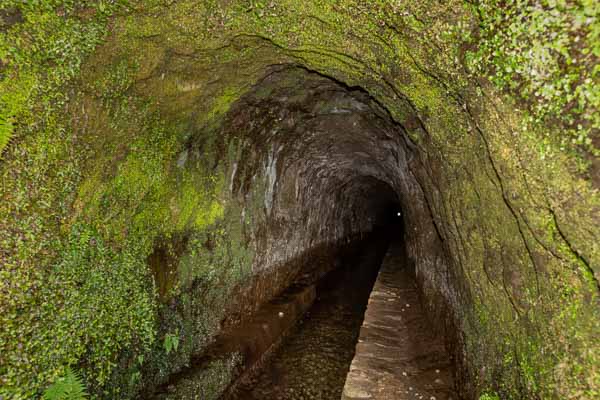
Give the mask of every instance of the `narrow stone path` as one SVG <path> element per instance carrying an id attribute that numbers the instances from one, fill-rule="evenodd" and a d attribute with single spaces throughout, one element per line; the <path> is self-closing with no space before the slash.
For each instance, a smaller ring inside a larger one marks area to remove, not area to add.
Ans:
<path id="1" fill-rule="evenodd" d="M 444 400 L 459 399 L 454 390 L 453 367 L 451 359 L 445 349 L 443 338 L 435 335 L 431 329 L 420 304 L 414 277 L 408 269 L 403 247 L 395 242 L 388 251 L 382 265 L 376 282 L 371 293 L 353 360 L 345 383 L 342 400 L 400 400 L 404 399 L 429 400 Z"/>

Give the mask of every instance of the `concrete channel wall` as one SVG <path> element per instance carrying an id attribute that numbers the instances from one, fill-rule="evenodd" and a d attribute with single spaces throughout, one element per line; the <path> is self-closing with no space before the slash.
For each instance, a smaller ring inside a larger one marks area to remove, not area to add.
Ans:
<path id="1" fill-rule="evenodd" d="M 293 286 L 271 301 L 263 305 L 253 317 L 228 332 L 223 333 L 211 347 L 210 351 L 187 369 L 174 376 L 171 382 L 163 387 L 150 398 L 156 400 L 195 399 L 202 392 L 202 399 L 226 399 L 235 392 L 237 386 L 258 369 L 311 306 L 316 298 L 316 288 L 315 284 Z M 219 368 L 224 368 L 231 359 L 236 360 L 230 373 L 221 378 Z"/>

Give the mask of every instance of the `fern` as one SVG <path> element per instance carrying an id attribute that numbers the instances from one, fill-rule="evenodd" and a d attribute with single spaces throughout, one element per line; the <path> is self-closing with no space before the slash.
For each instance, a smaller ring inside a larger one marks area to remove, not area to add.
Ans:
<path id="1" fill-rule="evenodd" d="M 21 117 L 28 114 L 28 101 L 34 90 L 36 82 L 35 78 L 31 75 L 23 74 L 18 80 L 5 78 L 0 81 L 0 157 L 4 149 L 8 144 L 13 136 L 15 128 L 15 122 Z M 0 52 L 2 45 L 2 38 L 0 38 Z M 3 56 L 0 53 L 0 65 Z"/>
<path id="2" fill-rule="evenodd" d="M 43 400 L 83 400 L 87 399 L 87 394 L 81 376 L 75 372 L 68 366 L 65 371 L 65 375 L 59 379 L 44 391 Z"/>

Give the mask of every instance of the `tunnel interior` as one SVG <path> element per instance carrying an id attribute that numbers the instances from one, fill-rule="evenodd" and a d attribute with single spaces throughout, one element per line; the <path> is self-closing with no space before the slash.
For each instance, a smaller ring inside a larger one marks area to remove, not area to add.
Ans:
<path id="1" fill-rule="evenodd" d="M 253 308 L 284 290 L 297 276 L 314 272 L 308 259 L 325 250 L 330 253 L 375 231 L 386 231 L 388 236 L 396 236 L 406 241 L 407 248 L 437 247 L 437 254 L 441 257 L 430 214 L 413 170 L 419 167 L 414 145 L 406 133 L 373 98 L 360 88 L 349 87 L 330 78 L 294 65 L 276 66 L 265 72 L 264 77 L 231 107 L 219 129 L 217 147 L 230 157 L 222 163 L 230 166 L 226 173 L 230 179 L 229 190 L 241 209 L 241 219 L 253 226 L 244 228 L 245 240 L 254 244 L 255 256 L 251 266 L 255 289 L 246 303 L 254 303 Z M 201 137 L 192 137 L 186 154 L 201 154 L 205 145 Z M 326 267 L 315 274 L 324 274 Z"/>
<path id="2" fill-rule="evenodd" d="M 252 227 L 243 232 L 248 241 L 255 244 L 256 255 L 252 263 L 253 289 L 241 302 L 247 306 L 237 319 L 243 322 L 264 305 L 301 281 L 317 284 L 317 304 L 311 309 L 316 316 L 325 313 L 334 320 L 335 308 L 346 309 L 354 322 L 338 340 L 346 339 L 345 363 L 337 370 L 347 372 L 369 294 L 384 256 L 390 244 L 402 247 L 402 253 L 416 258 L 415 249 L 428 246 L 437 247 L 439 256 L 443 257 L 422 192 L 412 170 L 416 167 L 414 147 L 402 126 L 394 122 L 381 106 L 362 89 L 349 87 L 332 79 L 290 64 L 273 68 L 229 110 L 220 129 L 218 148 L 230 148 L 229 191 L 240 204 L 242 220 L 250 214 L 254 216 Z M 344 381 L 344 375 L 335 379 L 337 386 L 323 389 L 324 396 L 339 397 Z M 200 155 L 204 141 L 192 136 L 187 152 Z M 247 387 L 241 398 L 251 398 Z M 438 329 L 445 329 L 438 321 Z M 272 397 L 272 392 L 261 396 Z"/>
<path id="3" fill-rule="evenodd" d="M 385 240 L 402 240 L 409 250 L 413 247 L 439 246 L 439 237 L 432 235 L 433 227 L 432 218 L 414 171 L 421 167 L 414 145 L 402 126 L 394 122 L 386 111 L 364 90 L 347 86 L 330 78 L 296 66 L 275 67 L 231 108 L 221 129 L 221 138 L 238 143 L 241 148 L 231 175 L 231 192 L 245 205 L 259 199 L 264 221 L 254 233 L 259 244 L 252 271 L 258 273 L 325 243 L 338 247 L 376 232 Z"/>
<path id="4" fill-rule="evenodd" d="M 248 189 L 254 184 L 263 183 L 264 195 L 261 204 L 264 211 L 265 223 L 259 234 L 261 258 L 255 261 L 254 268 L 273 265 L 278 261 L 291 258 L 301 249 L 308 249 L 323 243 L 343 242 L 377 229 L 396 227 L 400 235 L 421 210 L 409 206 L 423 201 L 414 194 L 420 190 L 408 165 L 414 156 L 409 137 L 370 96 L 360 89 L 347 87 L 340 83 L 301 68 L 287 67 L 270 73 L 234 105 L 222 129 L 222 137 L 241 142 L 240 157 L 232 174 L 231 192 L 246 204 L 254 194 Z M 300 229 L 288 229 L 292 226 Z"/>
<path id="5" fill-rule="evenodd" d="M 321 395 L 339 397 L 354 350 L 367 300 L 383 258 L 390 245 L 401 248 L 414 280 L 422 285 L 431 272 L 426 260 L 417 262 L 418 252 L 432 248 L 440 263 L 445 257 L 414 171 L 420 164 L 413 144 L 402 126 L 394 122 L 387 112 L 364 90 L 350 87 L 320 74 L 292 65 L 272 67 L 257 84 L 233 104 L 220 125 L 215 146 L 221 156 L 212 167 L 226 169 L 228 193 L 238 205 L 237 212 L 243 227 L 240 239 L 253 247 L 254 255 L 249 279 L 234 290 L 235 305 L 229 304 L 225 320 L 221 322 L 221 331 L 233 331 L 233 337 L 267 305 L 299 285 L 316 285 L 317 301 L 307 315 L 316 315 L 316 321 L 325 321 L 323 332 L 339 332 L 338 341 L 346 341 L 344 363 L 332 369 L 336 384 L 325 388 Z M 209 142 L 201 136 L 191 136 L 185 151 L 185 167 L 200 159 Z M 337 320 L 336 308 L 347 310 L 348 321 L 354 321 L 342 335 L 336 327 L 328 325 L 328 317 L 344 326 L 343 320 Z M 444 319 L 437 319 L 436 329 L 445 333 Z M 246 359 L 255 359 L 257 350 L 249 350 Z M 308 337 L 322 328 L 308 329 Z M 165 287 L 164 274 L 157 276 Z M 454 337 L 440 333 L 450 342 Z M 311 327 L 310 317 L 304 324 Z M 262 396 L 273 397 L 273 392 Z"/>

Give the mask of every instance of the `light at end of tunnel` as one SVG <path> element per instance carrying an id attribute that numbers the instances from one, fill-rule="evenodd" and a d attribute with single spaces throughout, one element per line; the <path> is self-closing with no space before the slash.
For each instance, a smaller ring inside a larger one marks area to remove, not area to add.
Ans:
<path id="1" fill-rule="evenodd" d="M 401 216 L 401 212 L 397 212 L 397 216 Z"/>

